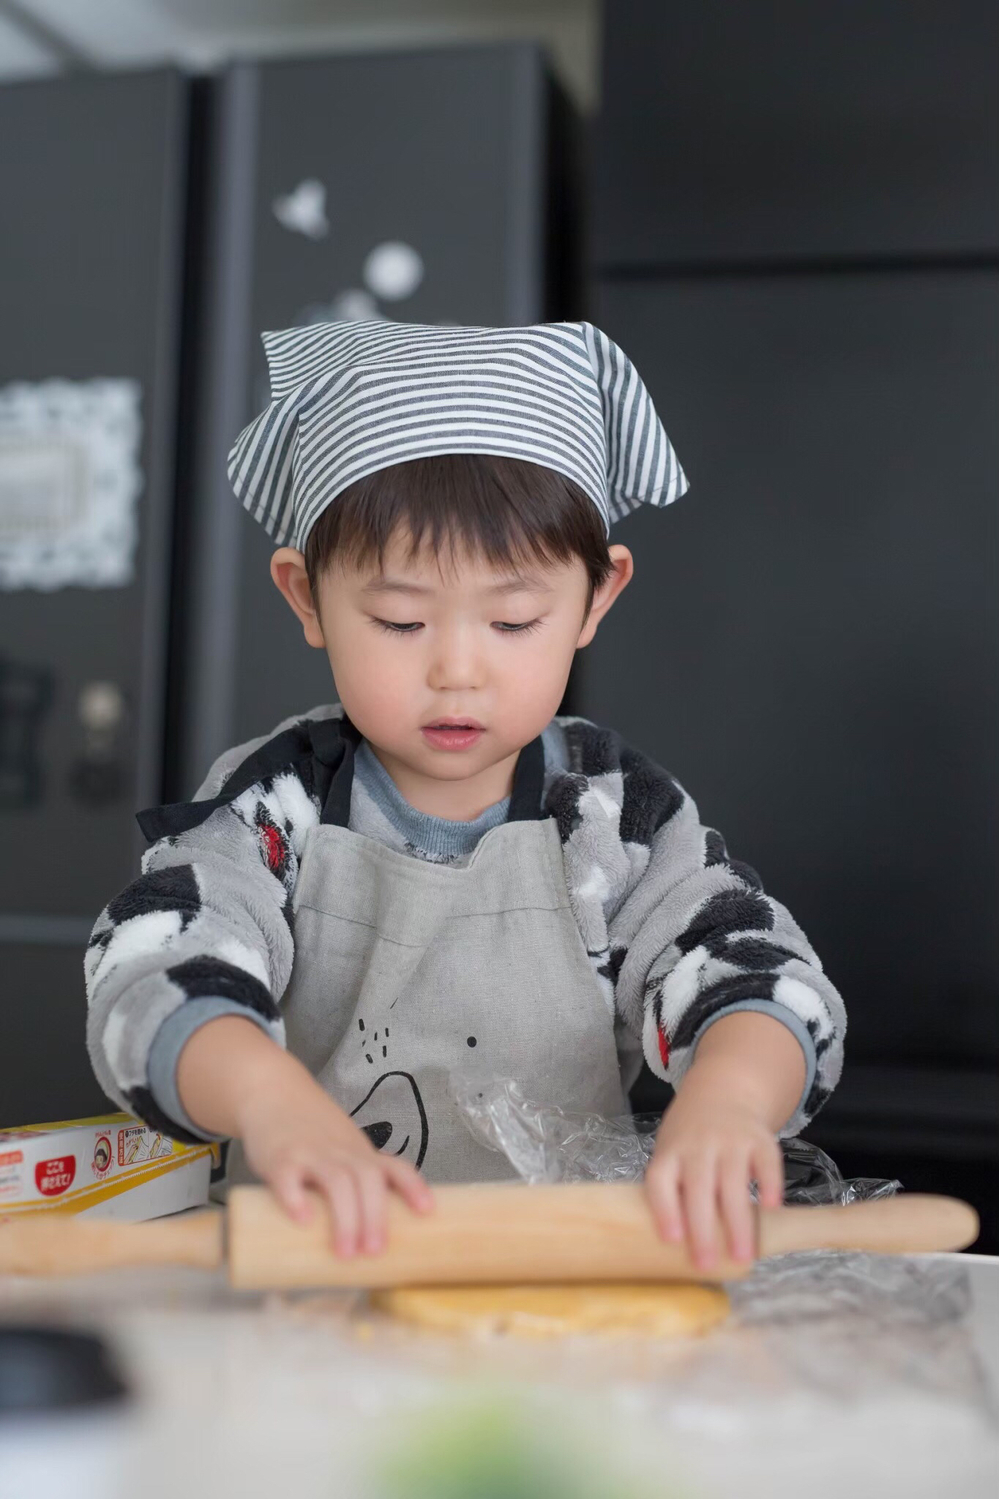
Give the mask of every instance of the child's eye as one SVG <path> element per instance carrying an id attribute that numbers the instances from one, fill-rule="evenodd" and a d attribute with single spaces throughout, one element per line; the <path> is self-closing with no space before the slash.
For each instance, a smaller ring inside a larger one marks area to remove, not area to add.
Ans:
<path id="1" fill-rule="evenodd" d="M 401 634 L 411 634 L 418 630 L 421 626 L 420 622 L 404 623 L 399 623 L 383 620 L 374 616 L 372 622 L 387 632 Z"/>
<path id="2" fill-rule="evenodd" d="M 497 622 L 499 630 L 503 633 L 519 633 L 524 634 L 533 632 L 540 627 L 541 622 L 540 618 L 520 624 L 512 624 L 501 622 Z"/>
<path id="3" fill-rule="evenodd" d="M 413 634 L 423 626 L 420 622 L 401 623 L 384 620 L 373 616 L 371 621 L 376 625 L 389 633 L 402 634 Z M 520 624 L 516 624 L 505 622 L 495 622 L 497 628 L 501 633 L 516 634 L 525 634 L 533 632 L 541 626 L 542 621 L 537 619 Z"/>

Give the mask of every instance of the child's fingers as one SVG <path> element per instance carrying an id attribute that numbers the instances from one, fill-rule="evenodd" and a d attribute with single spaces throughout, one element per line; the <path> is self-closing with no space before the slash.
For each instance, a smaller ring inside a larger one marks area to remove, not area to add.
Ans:
<path id="1" fill-rule="evenodd" d="M 433 1208 L 433 1195 L 427 1182 L 413 1166 L 404 1160 L 392 1158 L 385 1158 L 383 1168 L 385 1177 L 391 1186 L 403 1199 L 412 1210 L 419 1212 L 427 1212 Z"/>
<path id="2" fill-rule="evenodd" d="M 689 1160 L 685 1163 L 680 1180 L 680 1190 L 689 1244 L 695 1265 L 702 1270 L 708 1270 L 716 1262 L 718 1249 L 717 1162 L 711 1155 Z"/>
<path id="3" fill-rule="evenodd" d="M 758 1186 L 761 1205 L 769 1208 L 778 1207 L 783 1203 L 784 1176 L 783 1157 L 779 1144 L 774 1140 L 766 1145 L 759 1146 L 754 1150 L 752 1162 L 753 1170 Z"/>
<path id="4" fill-rule="evenodd" d="M 358 1168 L 356 1175 L 360 1204 L 360 1247 L 364 1253 L 374 1255 L 383 1252 L 386 1242 L 386 1182 L 378 1163 Z"/>
<path id="5" fill-rule="evenodd" d="M 278 1170 L 273 1176 L 269 1184 L 280 1205 L 293 1220 L 302 1223 L 309 1221 L 312 1215 L 313 1208 L 306 1189 L 306 1180 L 304 1170 L 299 1165 L 288 1165 Z"/>
<path id="6" fill-rule="evenodd" d="M 729 1249 L 733 1259 L 742 1262 L 752 1261 L 755 1248 L 755 1230 L 753 1206 L 749 1191 L 749 1158 L 740 1152 L 726 1159 L 721 1165 L 719 1179 L 719 1198 L 723 1222 L 726 1229 Z"/>
<path id="7" fill-rule="evenodd" d="M 675 1243 L 682 1241 L 685 1233 L 678 1181 L 678 1165 L 672 1157 L 666 1156 L 652 1161 L 646 1175 L 646 1189 L 657 1230 L 665 1241 Z"/>
<path id="8" fill-rule="evenodd" d="M 335 1253 L 343 1258 L 350 1258 L 356 1253 L 360 1219 L 360 1212 L 357 1183 L 352 1172 L 342 1165 L 332 1165 L 317 1174 L 317 1183 L 325 1196 L 329 1207 L 332 1223 L 332 1242 Z"/>

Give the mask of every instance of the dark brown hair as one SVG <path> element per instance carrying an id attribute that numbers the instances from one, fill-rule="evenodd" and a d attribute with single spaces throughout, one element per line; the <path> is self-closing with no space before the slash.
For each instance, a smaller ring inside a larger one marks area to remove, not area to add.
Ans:
<path id="1" fill-rule="evenodd" d="M 419 555 L 426 534 L 437 560 L 446 542 L 451 559 L 459 546 L 495 566 L 558 565 L 578 556 L 586 567 L 589 583 L 586 605 L 588 615 L 595 591 L 613 572 L 601 515 L 593 502 L 575 483 L 550 468 L 524 460 L 486 454 L 453 453 L 420 458 L 386 467 L 355 482 L 333 499 L 307 536 L 304 554 L 309 583 L 315 600 L 318 580 L 335 559 L 357 567 L 383 563 L 386 546 L 401 522 L 410 530 L 409 560 Z"/>

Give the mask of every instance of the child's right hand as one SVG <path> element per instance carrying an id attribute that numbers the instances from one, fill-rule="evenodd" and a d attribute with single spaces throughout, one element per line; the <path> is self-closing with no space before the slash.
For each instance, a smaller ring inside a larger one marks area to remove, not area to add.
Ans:
<path id="1" fill-rule="evenodd" d="M 274 1097 L 265 1094 L 244 1104 L 241 1110 L 242 1142 L 249 1165 L 270 1187 L 291 1218 L 307 1222 L 313 1211 L 307 1189 L 314 1188 L 327 1200 L 333 1227 L 333 1245 L 337 1254 L 346 1258 L 358 1253 L 379 1254 L 387 1243 L 387 1194 L 395 1190 L 415 1212 L 428 1212 L 433 1206 L 431 1190 L 411 1163 L 380 1153 L 344 1111 L 309 1076 L 302 1080 L 293 1100 L 281 1091 Z"/>
<path id="2" fill-rule="evenodd" d="M 410 1163 L 378 1152 L 342 1109 L 329 1097 L 303 1065 L 247 1019 L 228 1015 L 210 1021 L 195 1031 L 182 1049 L 177 1069 L 179 1099 L 194 1122 L 210 1133 L 241 1138 L 249 1165 L 270 1187 L 291 1218 L 307 1222 L 313 1209 L 308 1189 L 315 1188 L 327 1201 L 332 1221 L 334 1249 L 343 1256 L 381 1253 L 387 1242 L 387 1192 L 396 1191 L 415 1212 L 427 1212 L 434 1206 L 430 1189 Z"/>

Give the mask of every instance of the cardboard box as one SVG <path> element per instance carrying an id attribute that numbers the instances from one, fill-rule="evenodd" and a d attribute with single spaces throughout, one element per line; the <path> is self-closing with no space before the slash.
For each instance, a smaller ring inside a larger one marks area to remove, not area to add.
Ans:
<path id="1" fill-rule="evenodd" d="M 64 1121 L 0 1130 L 0 1216 L 42 1212 L 70 1212 L 93 1217 L 136 1221 L 168 1214 L 207 1203 L 211 1170 L 220 1158 L 218 1145 L 191 1146 L 178 1143 L 122 1112 L 87 1119 Z"/>

